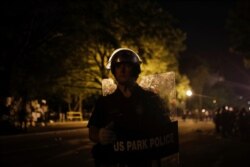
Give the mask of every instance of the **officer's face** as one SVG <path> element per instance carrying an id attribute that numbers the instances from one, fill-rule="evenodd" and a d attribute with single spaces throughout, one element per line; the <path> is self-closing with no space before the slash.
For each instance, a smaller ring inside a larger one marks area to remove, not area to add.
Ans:
<path id="1" fill-rule="evenodd" d="M 115 77 L 118 83 L 121 84 L 125 84 L 129 82 L 131 82 L 132 78 L 133 79 L 132 75 L 132 71 L 133 69 L 132 64 L 128 63 L 119 63 L 115 65 L 115 69 L 114 71 Z"/>

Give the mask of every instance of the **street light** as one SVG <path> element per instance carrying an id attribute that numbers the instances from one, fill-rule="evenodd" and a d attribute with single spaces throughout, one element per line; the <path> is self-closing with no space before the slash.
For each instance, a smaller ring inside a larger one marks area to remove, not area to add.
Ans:
<path id="1" fill-rule="evenodd" d="M 186 93 L 186 95 L 190 97 L 191 95 L 192 97 L 193 92 L 191 90 L 187 90 Z"/>
<path id="2" fill-rule="evenodd" d="M 195 96 L 199 98 L 199 107 L 197 107 L 201 109 L 202 107 L 202 98 L 211 99 L 211 100 L 213 104 L 214 107 L 217 103 L 217 100 L 213 97 L 201 94 L 193 93 L 192 90 L 190 90 L 190 89 L 186 91 L 186 96 L 191 97 L 191 96 Z"/>
<path id="3" fill-rule="evenodd" d="M 186 96 L 190 97 L 194 94 L 193 93 L 190 89 L 186 91 Z M 185 106 L 184 110 L 185 110 L 189 107 L 187 107 L 188 103 L 188 97 L 185 102 Z M 184 111 L 185 113 L 186 115 L 186 111 Z"/>

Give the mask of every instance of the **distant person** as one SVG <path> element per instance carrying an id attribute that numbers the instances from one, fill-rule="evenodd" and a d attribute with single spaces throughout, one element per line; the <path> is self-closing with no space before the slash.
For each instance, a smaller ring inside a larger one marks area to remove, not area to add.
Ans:
<path id="1" fill-rule="evenodd" d="M 42 123 L 43 126 L 47 126 L 48 118 L 48 106 L 46 100 L 42 100 L 40 106 L 41 113 Z"/>
<path id="2" fill-rule="evenodd" d="M 248 132 L 249 134 L 249 121 L 250 121 L 248 112 L 247 111 L 245 108 L 242 108 L 239 113 L 239 121 L 238 119 L 239 125 L 239 129 L 240 137 L 242 141 L 246 141 L 249 135 Z"/>
<path id="3" fill-rule="evenodd" d="M 25 133 L 27 130 L 28 116 L 27 107 L 26 109 L 27 101 L 25 98 L 20 98 L 19 101 L 18 112 L 18 116 L 20 129 L 24 131 Z"/>
<path id="4" fill-rule="evenodd" d="M 131 162 L 117 162 L 112 153 L 113 143 L 116 139 L 120 139 L 132 137 L 139 137 L 145 134 L 153 133 L 156 127 L 160 128 L 170 122 L 170 118 L 168 116 L 168 110 L 162 99 L 155 93 L 145 90 L 136 83 L 136 81 L 141 71 L 140 65 L 141 61 L 140 57 L 132 50 L 124 48 L 121 48 L 114 51 L 109 60 L 107 68 L 110 69 L 117 83 L 117 88 L 114 93 L 106 96 L 102 96 L 97 102 L 88 124 L 90 139 L 97 144 L 93 148 L 93 155 L 95 159 L 96 166 L 101 167 L 108 167 L 117 165 L 117 163 L 122 166 L 132 167 L 151 167 L 153 160 L 144 158 Z"/>

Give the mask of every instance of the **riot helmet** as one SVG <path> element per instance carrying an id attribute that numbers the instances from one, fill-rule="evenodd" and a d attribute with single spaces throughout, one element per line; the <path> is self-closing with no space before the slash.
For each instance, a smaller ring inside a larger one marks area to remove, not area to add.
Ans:
<path id="1" fill-rule="evenodd" d="M 111 70 L 111 71 L 114 76 L 114 70 L 116 65 L 120 63 L 131 63 L 133 66 L 133 76 L 137 78 L 141 71 L 140 65 L 142 61 L 138 54 L 133 51 L 133 50 L 126 48 L 120 48 L 118 49 L 117 49 L 112 53 L 110 58 L 109 59 L 108 63 L 106 67 L 107 69 Z"/>

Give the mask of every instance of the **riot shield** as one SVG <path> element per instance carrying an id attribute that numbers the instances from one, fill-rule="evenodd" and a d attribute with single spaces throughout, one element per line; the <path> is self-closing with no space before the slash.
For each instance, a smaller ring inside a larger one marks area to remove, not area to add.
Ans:
<path id="1" fill-rule="evenodd" d="M 173 72 L 167 72 L 165 73 L 155 74 L 151 75 L 143 76 L 138 79 L 138 84 L 145 89 L 152 91 L 160 95 L 161 97 L 162 98 L 166 100 L 170 109 L 170 117 L 172 121 L 176 121 L 176 114 L 175 103 L 174 105 L 176 98 L 175 79 L 175 73 Z M 103 79 L 102 82 L 102 91 L 104 96 L 105 96 L 114 92 L 116 88 L 116 86 L 115 81 L 111 78 L 107 78 L 109 79 Z"/>
<path id="2" fill-rule="evenodd" d="M 160 97 L 166 101 L 170 110 L 170 114 L 171 122 L 169 126 L 164 133 L 160 134 L 157 136 L 152 136 L 148 138 L 116 141 L 114 145 L 114 149 L 118 157 L 123 156 L 128 157 L 127 154 L 131 155 L 131 157 L 135 158 L 142 155 L 145 157 L 150 157 L 154 156 L 156 158 L 160 158 L 161 163 L 160 164 L 161 167 L 168 166 L 179 166 L 179 150 L 178 127 L 178 122 L 176 118 L 176 110 L 174 104 L 176 96 L 175 83 L 175 72 L 168 72 L 166 73 L 156 74 L 152 75 L 142 76 L 138 79 L 138 84 L 145 89 L 149 90 L 160 95 Z M 109 78 L 110 79 L 103 79 L 102 83 L 102 87 L 103 95 L 105 96 L 114 92 L 117 87 L 113 79 Z"/>

